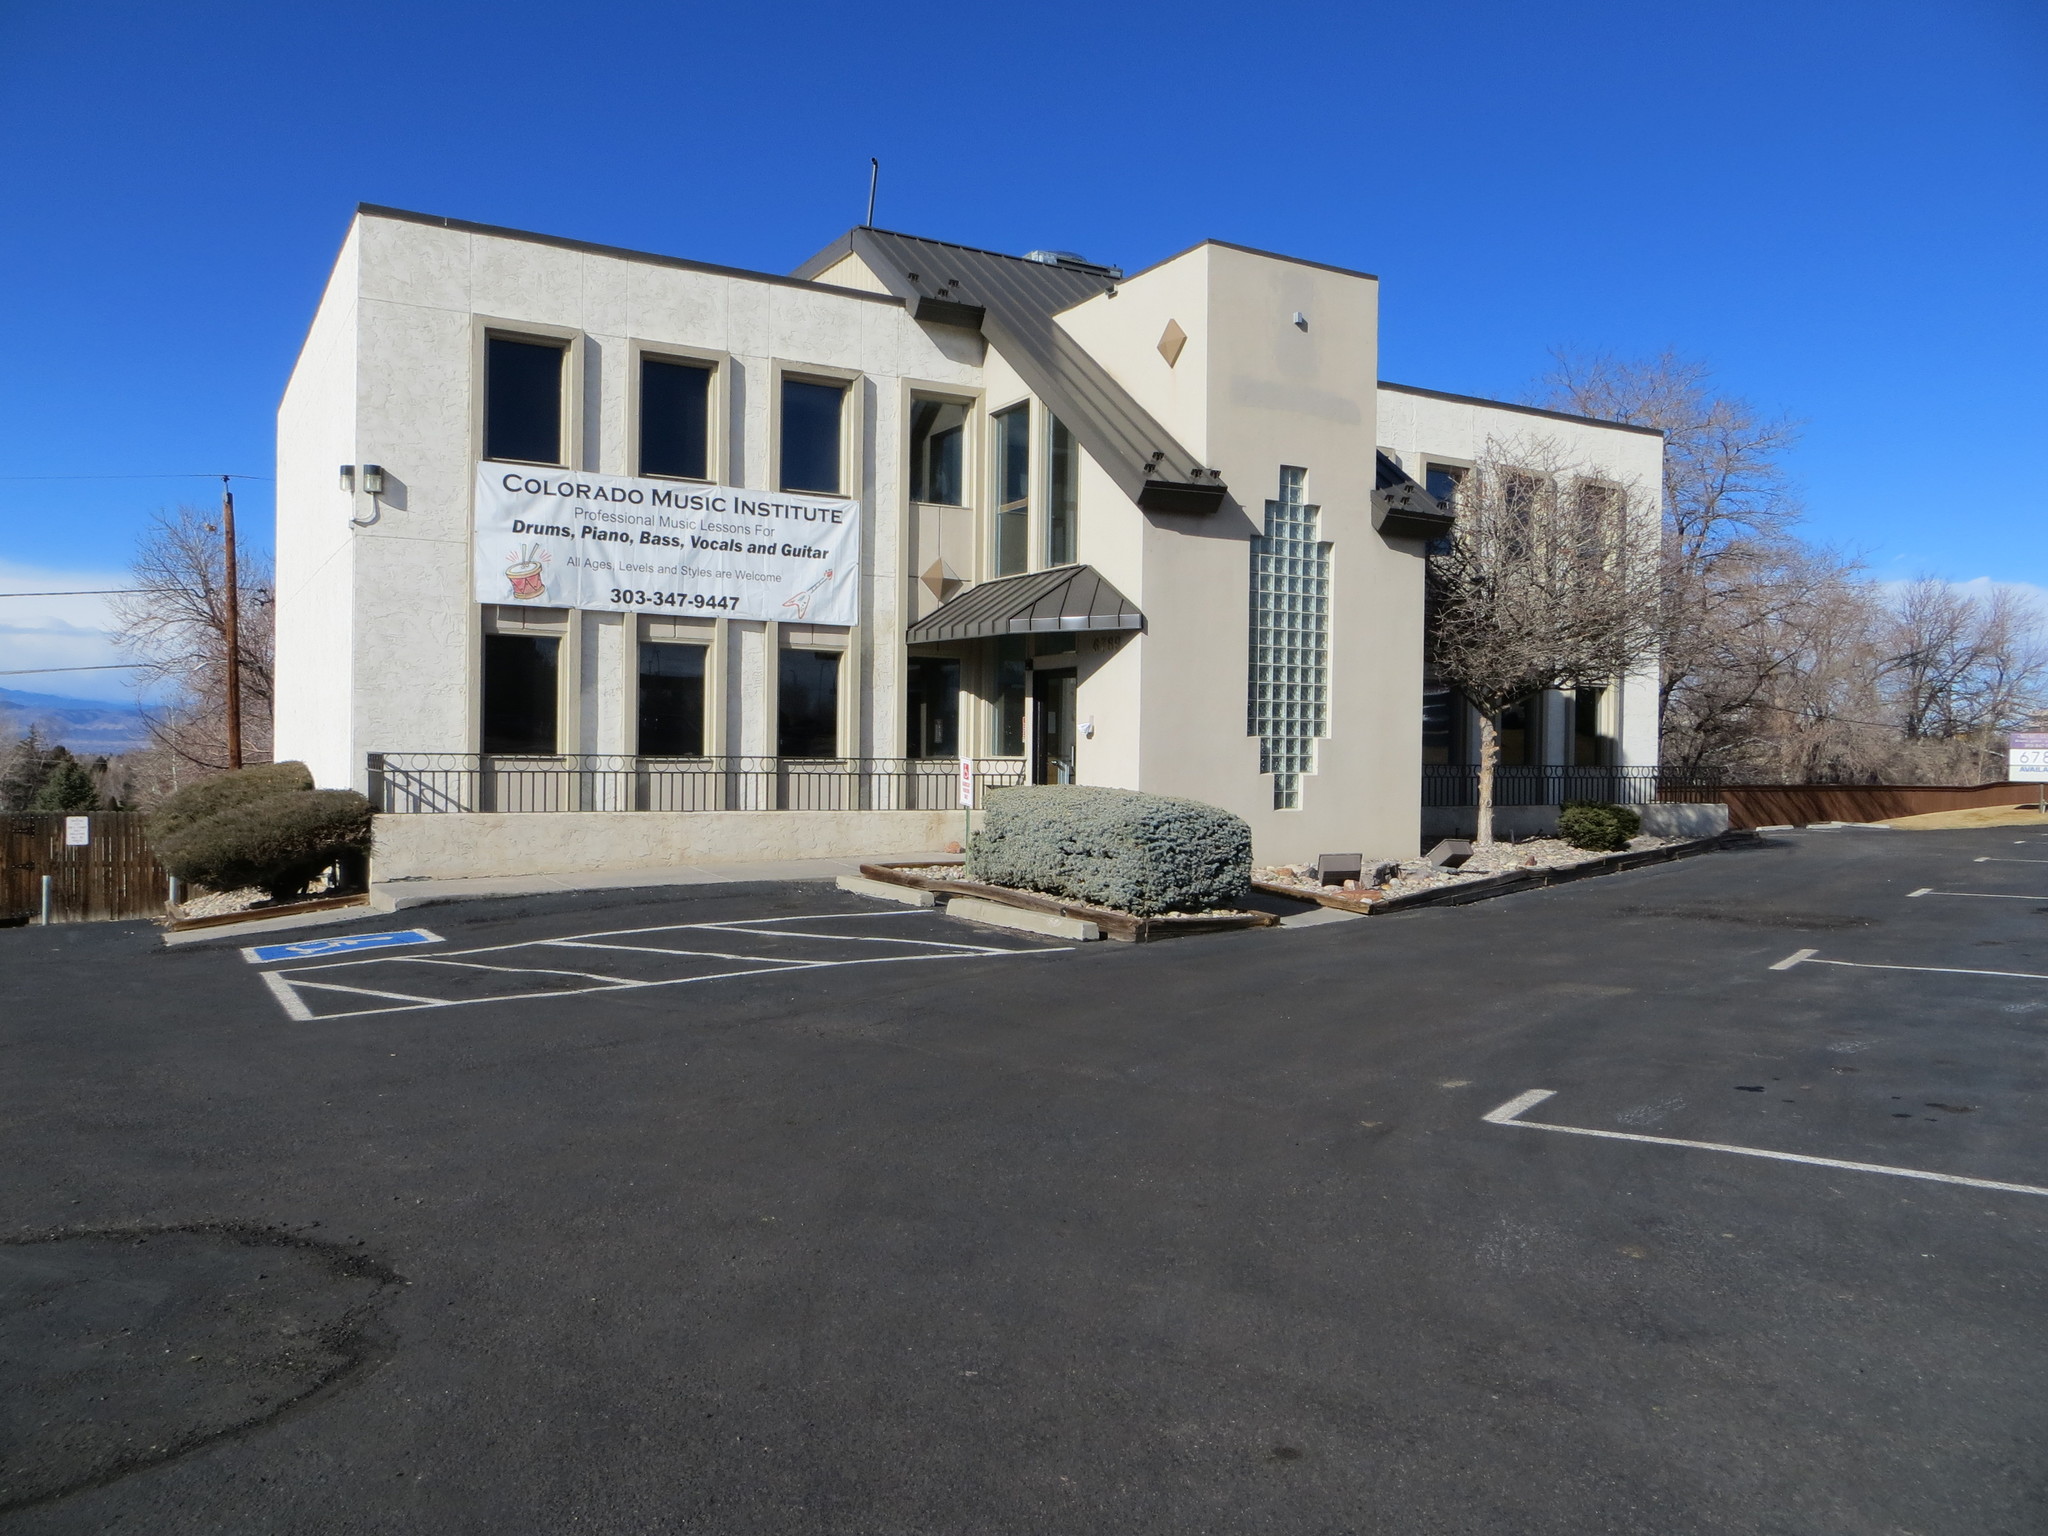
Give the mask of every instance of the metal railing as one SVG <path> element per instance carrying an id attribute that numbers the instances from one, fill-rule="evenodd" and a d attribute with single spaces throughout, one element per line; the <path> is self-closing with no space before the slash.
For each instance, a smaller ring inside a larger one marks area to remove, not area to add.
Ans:
<path id="1" fill-rule="evenodd" d="M 1498 806 L 1558 805 L 1580 799 L 1635 807 L 1655 801 L 1720 801 L 1719 781 L 1704 775 L 1676 773 L 1653 766 L 1619 767 L 1548 765 L 1499 767 L 1494 775 L 1494 803 Z M 1479 769 L 1471 765 L 1424 765 L 1421 803 L 1426 807 L 1461 807 L 1477 805 Z"/>
<path id="2" fill-rule="evenodd" d="M 589 754 L 551 755 L 440 753 L 373 753 L 369 755 L 368 794 L 374 808 L 383 813 L 788 810 L 934 810 L 959 808 L 958 759 L 790 758 L 747 756 L 671 758 Z M 986 790 L 1025 782 L 1023 758 L 975 759 L 974 780 L 977 806 Z"/>

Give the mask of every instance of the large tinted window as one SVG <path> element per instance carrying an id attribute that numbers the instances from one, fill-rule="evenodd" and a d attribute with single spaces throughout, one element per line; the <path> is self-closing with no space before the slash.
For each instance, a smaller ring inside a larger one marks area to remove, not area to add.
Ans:
<path id="1" fill-rule="evenodd" d="M 955 506 L 964 504 L 964 441 L 967 407 L 956 403 L 927 400 L 913 401 L 911 416 L 911 499 L 915 501 Z"/>
<path id="2" fill-rule="evenodd" d="M 1049 447 L 1049 480 L 1047 508 L 1047 564 L 1052 565 L 1071 563 L 1076 559 L 1076 549 L 1079 465 L 1079 450 L 1070 431 L 1055 418 L 1051 424 Z"/>
<path id="3" fill-rule="evenodd" d="M 1019 405 L 994 416 L 998 498 L 995 517 L 994 572 L 997 576 L 1014 574 L 1028 569 L 1029 439 L 1029 405 Z"/>
<path id="4" fill-rule="evenodd" d="M 556 751 L 558 637 L 517 635 L 488 635 L 484 637 L 483 672 L 482 749 L 489 754 L 551 754 Z"/>
<path id="5" fill-rule="evenodd" d="M 959 756 L 958 733 L 960 662 L 954 658 L 916 657 L 909 662 L 907 755 L 913 758 L 949 758 Z"/>
<path id="6" fill-rule="evenodd" d="M 643 356 L 641 370 L 640 409 L 640 473 L 694 479 L 708 479 L 709 416 L 711 368 Z"/>
<path id="7" fill-rule="evenodd" d="M 702 645 L 650 642 L 639 646 L 639 719 L 638 752 L 644 756 L 702 756 L 704 741 L 704 693 L 706 648 Z"/>
<path id="8" fill-rule="evenodd" d="M 841 489 L 841 441 L 844 386 L 784 378 L 782 392 L 780 489 L 838 495 Z"/>
<path id="9" fill-rule="evenodd" d="M 485 434 L 485 458 L 553 464 L 561 463 L 561 403 L 563 347 L 494 337 L 487 339 Z"/>
<path id="10" fill-rule="evenodd" d="M 1026 704 L 1030 673 L 1025 636 L 1003 636 L 996 639 L 996 750 L 1001 755 L 1020 756 L 1024 753 Z"/>
<path id="11" fill-rule="evenodd" d="M 785 648 L 780 653 L 778 704 L 778 755 L 789 757 L 834 757 L 838 751 L 838 698 L 840 653 Z"/>

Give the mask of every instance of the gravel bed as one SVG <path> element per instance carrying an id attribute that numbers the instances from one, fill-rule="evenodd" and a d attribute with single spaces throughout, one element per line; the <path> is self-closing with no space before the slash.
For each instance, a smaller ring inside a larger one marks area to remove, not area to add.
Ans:
<path id="1" fill-rule="evenodd" d="M 177 915 L 182 919 L 188 919 L 229 914 L 244 911 L 267 899 L 263 889 L 251 887 L 227 892 L 208 892 L 178 904 Z"/>
<path id="2" fill-rule="evenodd" d="M 1395 876 L 1375 886 L 1342 894 L 1392 897 L 1474 881 L 1514 870 L 1544 868 L 1566 868 L 1610 856 L 1605 853 L 1582 850 L 1556 838 L 1537 838 L 1515 843 L 1499 843 L 1477 851 L 1458 869 L 1439 868 L 1422 859 L 1402 861 Z M 1317 881 L 1313 864 L 1267 866 L 1254 870 L 1254 879 L 1311 892 L 1324 889 Z M 1683 840 L 1640 835 L 1630 841 L 1628 852 L 1664 847 Z"/>

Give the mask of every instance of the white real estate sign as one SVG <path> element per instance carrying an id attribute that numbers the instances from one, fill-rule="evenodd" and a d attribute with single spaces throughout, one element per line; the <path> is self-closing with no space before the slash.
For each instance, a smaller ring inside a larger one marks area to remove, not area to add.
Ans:
<path id="1" fill-rule="evenodd" d="M 839 498 L 481 463 L 475 485 L 474 583 L 476 600 L 486 603 L 853 625 L 858 622 L 860 503 Z"/>
<path id="2" fill-rule="evenodd" d="M 2009 739 L 2007 776 L 2009 781 L 2024 782 L 2048 782 L 2048 733 L 2013 733 Z"/>

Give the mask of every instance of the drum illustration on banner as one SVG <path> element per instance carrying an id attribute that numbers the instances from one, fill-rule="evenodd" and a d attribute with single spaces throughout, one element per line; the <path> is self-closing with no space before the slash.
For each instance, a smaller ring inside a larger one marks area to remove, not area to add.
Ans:
<path id="1" fill-rule="evenodd" d="M 531 601 L 545 598 L 546 592 L 542 560 L 537 546 L 527 545 L 518 552 L 518 558 L 505 568 L 504 574 L 510 583 L 510 595 L 514 600 Z"/>
<path id="2" fill-rule="evenodd" d="M 478 602 L 850 625 L 859 623 L 860 502 L 820 496 L 479 464 L 474 489 L 474 591 Z"/>

